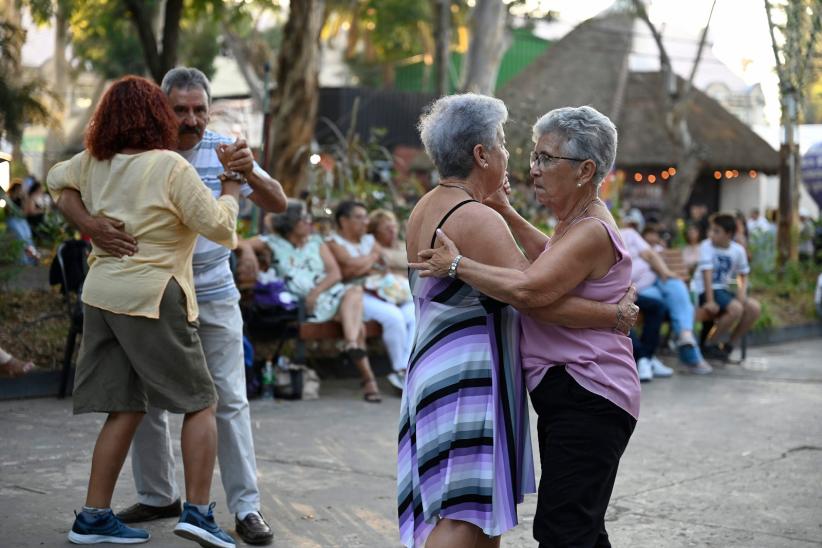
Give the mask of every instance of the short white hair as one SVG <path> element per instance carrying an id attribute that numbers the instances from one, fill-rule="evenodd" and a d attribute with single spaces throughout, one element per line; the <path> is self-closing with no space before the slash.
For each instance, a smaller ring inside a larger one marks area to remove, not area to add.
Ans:
<path id="1" fill-rule="evenodd" d="M 560 154 L 582 159 L 591 159 L 597 166 L 593 182 L 598 187 L 613 167 L 616 155 L 618 138 L 616 127 L 609 118 L 590 106 L 564 107 L 552 110 L 539 118 L 533 127 L 533 140 L 536 144 L 541 137 L 547 134 L 556 134 L 564 140 L 563 149 Z"/>
<path id="2" fill-rule="evenodd" d="M 433 103 L 421 117 L 418 126 L 421 139 L 428 155 L 443 178 L 452 177 L 463 178 L 469 175 L 474 165 L 473 150 L 478 143 L 488 148 L 498 144 L 500 127 L 507 121 L 508 112 L 503 101 L 492 97 L 470 93 L 442 97 Z"/>

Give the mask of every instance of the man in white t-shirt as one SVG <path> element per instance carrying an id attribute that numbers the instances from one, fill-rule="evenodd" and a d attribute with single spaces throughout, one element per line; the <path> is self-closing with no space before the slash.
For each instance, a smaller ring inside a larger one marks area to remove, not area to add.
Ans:
<path id="1" fill-rule="evenodd" d="M 747 276 L 750 270 L 745 249 L 733 240 L 736 229 L 736 222 L 733 215 L 721 213 L 710 217 L 709 237 L 700 244 L 700 258 L 693 280 L 693 287 L 699 298 L 700 309 L 699 314 L 702 318 L 715 320 L 715 328 L 705 340 L 705 355 L 725 361 L 731 359 L 731 354 L 760 316 L 761 308 L 759 302 L 747 296 Z M 729 287 L 735 278 L 737 282 L 735 294 Z"/>

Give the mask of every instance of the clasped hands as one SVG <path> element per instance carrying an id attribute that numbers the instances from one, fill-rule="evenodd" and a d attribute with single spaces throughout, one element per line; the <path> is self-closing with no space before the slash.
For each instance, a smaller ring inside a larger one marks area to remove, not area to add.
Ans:
<path id="1" fill-rule="evenodd" d="M 221 144 L 216 147 L 216 153 L 225 170 L 219 177 L 223 183 L 227 179 L 237 180 L 243 182 L 245 178 L 249 176 L 253 170 L 254 165 L 254 161 L 252 153 L 247 143 L 244 139 L 239 139 L 231 144 Z"/>

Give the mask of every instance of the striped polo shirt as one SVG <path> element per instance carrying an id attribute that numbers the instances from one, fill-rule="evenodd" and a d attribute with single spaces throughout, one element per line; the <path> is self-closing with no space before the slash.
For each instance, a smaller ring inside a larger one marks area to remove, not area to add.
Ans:
<path id="1" fill-rule="evenodd" d="M 229 264 L 230 250 L 200 235 L 196 242 L 192 263 L 195 289 L 198 302 L 234 299 L 240 299 Z M 216 147 L 220 144 L 233 144 L 235 138 L 218 134 L 206 129 L 202 140 L 192 149 L 178 152 L 193 165 L 203 183 L 211 190 L 214 197 L 219 197 L 221 193 L 221 184 L 217 176 L 225 170 L 216 155 Z M 246 183 L 241 190 L 242 196 L 247 197 L 254 191 Z M 255 162 L 255 169 L 260 169 Z"/>

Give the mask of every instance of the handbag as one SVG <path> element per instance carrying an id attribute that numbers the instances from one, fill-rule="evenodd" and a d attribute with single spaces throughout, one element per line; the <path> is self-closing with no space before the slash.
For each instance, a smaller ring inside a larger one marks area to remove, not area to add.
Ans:
<path id="1" fill-rule="evenodd" d="M 366 277 L 363 286 L 365 290 L 385 301 L 397 305 L 403 304 L 411 300 L 412 296 L 408 280 L 406 278 L 390 273 L 374 274 Z"/>

